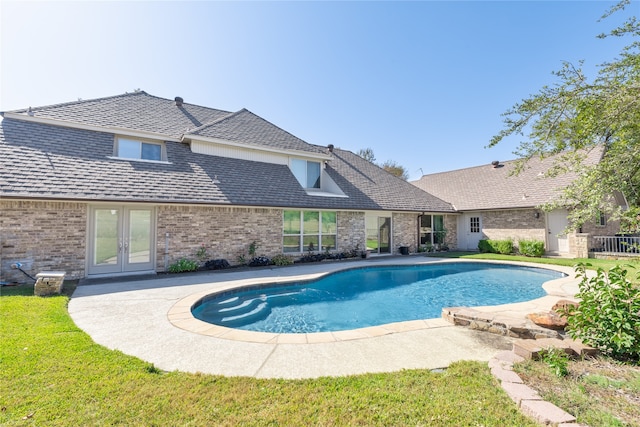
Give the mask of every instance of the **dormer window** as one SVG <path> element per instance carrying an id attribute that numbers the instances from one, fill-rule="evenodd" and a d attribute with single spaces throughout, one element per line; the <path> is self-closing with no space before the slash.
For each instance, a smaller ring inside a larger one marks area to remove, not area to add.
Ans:
<path id="1" fill-rule="evenodd" d="M 116 157 L 120 158 L 131 159 L 155 161 L 163 161 L 163 147 L 161 143 L 150 142 L 126 138 L 117 138 L 116 143 Z"/>
<path id="2" fill-rule="evenodd" d="M 303 188 L 312 188 L 321 189 L 321 182 L 320 178 L 321 174 L 321 167 L 320 162 L 310 161 L 298 159 L 291 159 L 291 169 L 294 175 Z"/>

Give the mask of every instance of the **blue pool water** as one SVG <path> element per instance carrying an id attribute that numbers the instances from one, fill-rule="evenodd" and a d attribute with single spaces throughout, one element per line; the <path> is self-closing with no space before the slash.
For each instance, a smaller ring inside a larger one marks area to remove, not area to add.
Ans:
<path id="1" fill-rule="evenodd" d="M 541 286 L 544 282 L 565 276 L 565 274 L 545 269 L 485 263 L 462 263 L 458 262 L 408 266 L 382 266 L 358 268 L 336 272 L 313 281 L 289 284 L 272 284 L 233 290 L 205 297 L 192 307 L 194 317 L 213 324 L 247 330 L 280 333 L 307 333 L 345 330 L 418 319 L 439 318 L 443 307 L 496 305 L 530 300 L 546 295 Z"/>

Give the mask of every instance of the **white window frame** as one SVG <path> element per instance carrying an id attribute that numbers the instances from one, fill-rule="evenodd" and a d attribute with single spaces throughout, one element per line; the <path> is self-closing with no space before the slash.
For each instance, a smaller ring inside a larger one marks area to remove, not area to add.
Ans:
<path id="1" fill-rule="evenodd" d="M 303 253 L 309 251 L 309 247 L 305 246 L 304 240 L 305 236 L 318 236 L 318 247 L 314 247 L 313 252 L 323 252 L 327 250 L 336 250 L 338 243 L 338 235 L 337 231 L 338 221 L 338 215 L 337 211 L 297 210 L 299 209 L 288 209 L 283 211 L 283 253 Z M 286 212 L 299 212 L 299 220 L 300 226 L 299 233 L 285 233 L 286 225 L 284 224 Z M 304 226 L 304 213 L 318 213 L 318 231 L 311 233 L 305 233 Z M 322 221 L 323 213 L 333 213 L 335 216 L 335 233 L 323 233 L 323 225 Z M 285 251 L 284 239 L 287 237 L 295 237 L 299 238 L 297 251 Z M 332 237 L 336 244 L 327 249 L 323 243 L 323 236 Z"/>
<path id="2" fill-rule="evenodd" d="M 290 169 L 302 187 L 306 189 L 316 189 L 318 190 L 322 188 L 322 176 L 323 172 L 322 163 L 318 161 L 309 160 L 297 158 L 291 158 L 290 161 Z M 310 184 L 316 184 L 308 182 L 309 165 L 310 163 L 314 164 L 318 166 L 318 177 L 316 181 L 318 184 L 318 186 L 310 186 Z M 300 176 L 302 170 L 297 170 L 296 163 L 301 167 L 304 162 L 304 177 Z"/>
<path id="3" fill-rule="evenodd" d="M 135 161 L 161 163 L 168 163 L 166 157 L 166 149 L 164 143 L 160 142 L 141 139 L 137 138 L 120 136 L 116 136 L 114 146 L 114 154 L 113 158 L 120 159 Z M 130 156 L 125 156 L 121 155 L 120 150 L 122 141 L 137 143 L 139 145 L 138 154 L 136 157 Z M 143 153 L 142 149 L 144 144 L 149 145 L 159 146 L 160 150 L 160 159 L 146 159 L 142 157 Z"/>

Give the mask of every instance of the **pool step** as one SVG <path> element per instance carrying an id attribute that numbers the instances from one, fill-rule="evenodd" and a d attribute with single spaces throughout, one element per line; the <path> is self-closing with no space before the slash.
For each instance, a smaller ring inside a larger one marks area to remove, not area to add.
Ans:
<path id="1" fill-rule="evenodd" d="M 266 317 L 271 312 L 265 295 L 255 298 L 243 299 L 238 297 L 234 297 L 221 301 L 216 304 L 209 304 L 206 308 L 200 312 L 198 317 L 206 321 L 223 326 L 235 327 L 256 321 Z"/>

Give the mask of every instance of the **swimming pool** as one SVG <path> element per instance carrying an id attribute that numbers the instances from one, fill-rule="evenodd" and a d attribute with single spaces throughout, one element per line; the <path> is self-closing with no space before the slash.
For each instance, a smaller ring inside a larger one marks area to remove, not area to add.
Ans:
<path id="1" fill-rule="evenodd" d="M 539 268 L 474 262 L 452 262 L 439 264 L 365 267 L 339 271 L 312 281 L 283 284 L 272 284 L 236 289 L 206 296 L 194 304 L 191 310 L 194 317 L 209 323 L 226 327 L 253 331 L 279 333 L 309 333 L 348 330 L 397 322 L 440 317 L 442 307 L 495 305 L 530 300 L 546 295 L 541 285 L 547 281 L 563 277 L 563 273 Z"/>

